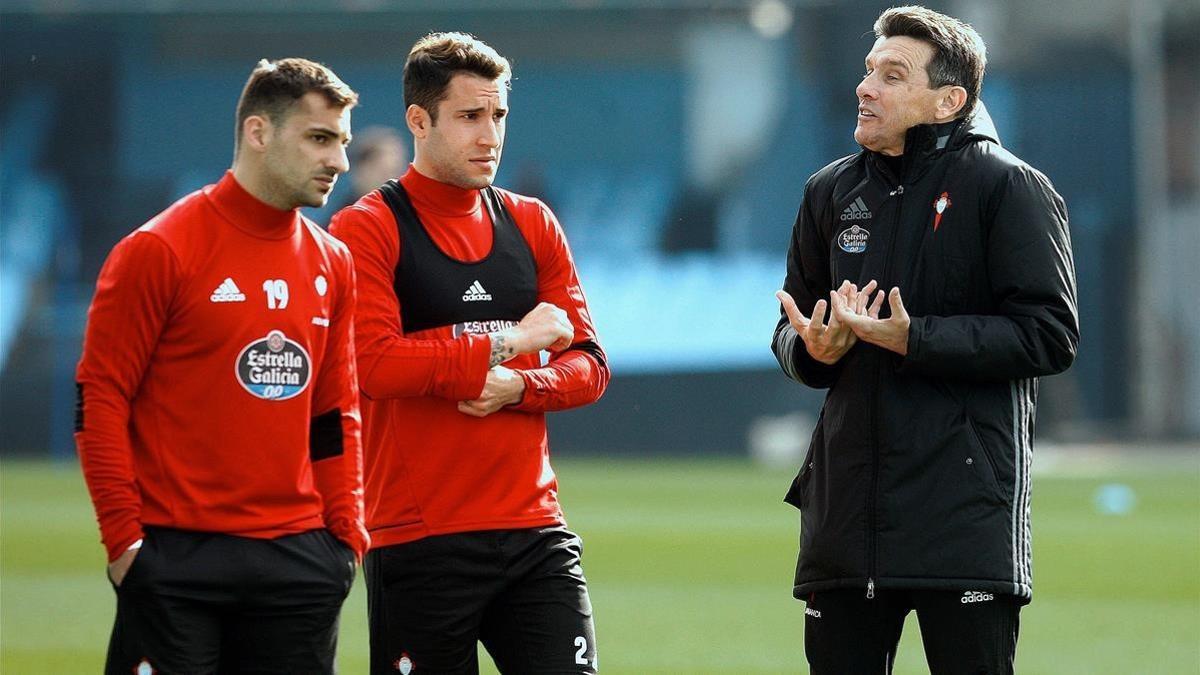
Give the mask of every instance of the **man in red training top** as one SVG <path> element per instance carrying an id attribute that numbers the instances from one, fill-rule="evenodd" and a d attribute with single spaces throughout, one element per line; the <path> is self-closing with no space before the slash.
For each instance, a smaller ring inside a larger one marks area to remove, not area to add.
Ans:
<path id="1" fill-rule="evenodd" d="M 361 295 L 355 329 L 364 405 L 367 523 L 373 542 L 365 563 L 373 673 L 477 673 L 477 642 L 481 640 L 502 672 L 596 672 L 596 652 L 591 605 L 580 563 L 581 539 L 566 529 L 547 449 L 545 413 L 590 404 L 602 395 L 610 376 L 562 229 L 541 201 L 492 187 L 503 144 L 511 75 L 509 63 L 491 47 L 465 34 L 432 34 L 415 43 L 404 68 L 405 121 L 414 138 L 415 159 L 405 174 L 336 214 L 330 228 L 353 251 Z M 539 358 L 543 349 L 551 353 L 545 366 Z"/>
<path id="2" fill-rule="evenodd" d="M 299 214 L 297 206 L 323 206 L 339 174 L 346 172 L 351 110 L 358 96 L 326 67 L 300 58 L 258 63 L 238 103 L 234 166 L 216 183 L 187 196 L 117 243 L 102 269 L 90 311 L 79 370 L 76 439 L 86 481 L 94 503 L 118 601 L 106 672 L 210 673 L 215 672 L 333 673 L 339 611 L 369 540 L 363 525 L 360 430 L 352 331 L 355 294 L 352 261 L 346 247 Z"/>

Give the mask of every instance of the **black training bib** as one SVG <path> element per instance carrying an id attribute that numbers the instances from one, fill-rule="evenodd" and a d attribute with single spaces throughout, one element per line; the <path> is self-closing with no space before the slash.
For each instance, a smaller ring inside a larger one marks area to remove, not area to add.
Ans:
<path id="1" fill-rule="evenodd" d="M 462 332 L 456 327 L 467 326 L 466 332 L 490 332 L 510 322 L 517 322 L 536 306 L 538 285 L 536 264 L 531 249 L 496 191 L 490 186 L 480 192 L 492 224 L 493 234 L 492 248 L 484 258 L 475 262 L 461 262 L 448 255 L 436 245 L 419 219 L 404 188 L 398 181 L 390 180 L 379 189 L 395 218 L 402 251 L 394 274 L 394 289 L 400 304 L 404 332 L 408 333 L 446 326 L 456 326 L 455 336 Z M 480 330 L 470 330 L 469 326 L 480 326 Z"/>

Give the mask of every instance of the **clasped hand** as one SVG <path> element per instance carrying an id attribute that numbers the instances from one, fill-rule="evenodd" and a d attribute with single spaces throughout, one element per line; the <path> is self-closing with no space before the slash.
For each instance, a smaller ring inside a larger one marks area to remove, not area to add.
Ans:
<path id="1" fill-rule="evenodd" d="M 485 417 L 508 405 L 520 402 L 523 396 L 525 385 L 520 373 L 512 369 L 497 365 L 489 369 L 483 390 L 475 400 L 457 402 L 458 411 L 476 417 Z"/>
<path id="2" fill-rule="evenodd" d="M 887 319 L 878 319 L 885 293 L 881 290 L 876 291 L 878 284 L 874 279 L 861 289 L 847 280 L 831 292 L 829 302 L 823 299 L 816 302 L 811 317 L 806 317 L 799 309 L 791 295 L 780 289 L 776 294 L 792 326 L 803 341 L 809 354 L 816 360 L 827 365 L 833 365 L 860 340 L 903 355 L 907 353 L 907 342 L 910 319 L 903 305 L 899 289 L 894 287 L 887 295 L 892 315 Z M 828 311 L 829 321 L 824 322 Z"/>
<path id="3" fill-rule="evenodd" d="M 550 303 L 542 302 L 524 316 L 517 325 L 504 330 L 489 334 L 491 344 L 490 366 L 482 392 L 474 400 L 457 402 L 459 412 L 476 417 L 485 417 L 509 405 L 519 403 L 524 396 L 525 382 L 519 371 L 499 365 L 518 354 L 536 354 L 542 350 L 561 351 L 569 347 L 575 332 L 566 311 Z"/>

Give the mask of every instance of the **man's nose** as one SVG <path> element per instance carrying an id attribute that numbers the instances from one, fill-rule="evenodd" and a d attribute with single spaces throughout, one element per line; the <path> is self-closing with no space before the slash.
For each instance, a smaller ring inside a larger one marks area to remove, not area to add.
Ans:
<path id="1" fill-rule="evenodd" d="M 478 142 L 485 147 L 494 148 L 499 146 L 501 136 L 500 123 L 494 119 L 485 126 L 485 130 L 481 135 Z"/>
<path id="2" fill-rule="evenodd" d="M 346 146 L 339 143 L 336 149 L 329 161 L 328 165 L 336 170 L 339 174 L 347 172 L 350 169 Z"/>
<path id="3" fill-rule="evenodd" d="M 876 98 L 876 90 L 870 76 L 869 76 L 860 81 L 856 88 L 855 92 L 858 99 L 872 99 Z"/>

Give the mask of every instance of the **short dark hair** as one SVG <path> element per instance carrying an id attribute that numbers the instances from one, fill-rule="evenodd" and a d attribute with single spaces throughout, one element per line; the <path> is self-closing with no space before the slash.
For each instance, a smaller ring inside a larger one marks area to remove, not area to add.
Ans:
<path id="1" fill-rule="evenodd" d="M 470 34 L 455 32 L 429 34 L 417 41 L 412 48 L 404 66 L 403 77 L 403 92 L 405 104 L 419 106 L 428 112 L 436 125 L 438 103 L 445 98 L 449 82 L 456 73 L 463 72 L 474 74 L 489 80 L 503 79 L 506 87 L 511 85 L 511 64 L 493 48 Z"/>
<path id="2" fill-rule="evenodd" d="M 235 137 L 235 153 L 240 143 L 244 121 L 251 115 L 266 115 L 273 124 L 279 124 L 291 111 L 292 106 L 305 95 L 314 91 L 323 94 L 331 106 L 342 108 L 355 105 L 358 101 L 358 95 L 326 66 L 303 58 L 285 58 L 274 61 L 263 59 L 259 61 L 246 82 L 237 105 Z"/>
<path id="3" fill-rule="evenodd" d="M 952 85 L 962 86 L 966 90 L 967 98 L 958 116 L 967 117 L 973 112 L 980 94 L 986 63 L 986 47 L 981 37 L 971 26 L 959 20 L 920 6 L 905 6 L 886 9 L 874 23 L 874 35 L 884 38 L 902 36 L 914 38 L 932 44 L 934 53 L 926 69 L 931 88 Z"/>

